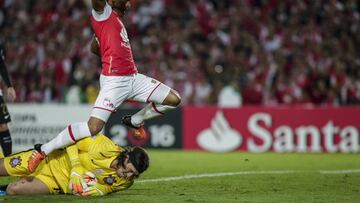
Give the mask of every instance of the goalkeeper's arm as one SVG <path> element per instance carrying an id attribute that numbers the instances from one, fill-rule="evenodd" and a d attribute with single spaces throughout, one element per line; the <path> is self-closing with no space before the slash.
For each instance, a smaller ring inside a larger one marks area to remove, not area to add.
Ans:
<path id="1" fill-rule="evenodd" d="M 83 178 L 83 175 L 85 171 L 79 160 L 78 149 L 77 145 L 71 145 L 66 148 L 67 153 L 69 157 L 71 168 L 69 179 L 69 186 L 70 192 L 71 190 L 73 194 L 79 194 L 83 192 L 83 189 L 87 187 Z"/>
<path id="2" fill-rule="evenodd" d="M 85 179 L 90 180 L 87 182 L 87 186 L 80 195 L 85 197 L 88 196 L 102 196 L 110 193 L 119 191 L 123 189 L 125 189 L 131 186 L 133 182 L 130 182 L 129 184 L 118 186 L 120 185 L 114 185 L 100 184 L 100 183 L 96 181 L 96 178 L 94 174 L 92 173 L 85 173 Z M 91 181 L 91 180 L 95 180 L 95 181 Z"/>

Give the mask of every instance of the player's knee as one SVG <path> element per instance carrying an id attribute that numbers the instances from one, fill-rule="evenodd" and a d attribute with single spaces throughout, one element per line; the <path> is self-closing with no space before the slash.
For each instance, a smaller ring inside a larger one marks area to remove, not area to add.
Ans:
<path id="1" fill-rule="evenodd" d="M 104 125 L 104 122 L 99 120 L 93 121 L 95 120 L 89 120 L 88 123 L 88 125 L 91 135 L 95 135 L 99 133 L 102 129 Z"/>
<path id="2" fill-rule="evenodd" d="M 8 129 L 8 127 L 6 123 L 2 123 L 4 124 L 0 124 L 0 132 L 7 131 Z"/>
<path id="3" fill-rule="evenodd" d="M 7 186 L 6 193 L 9 195 L 13 195 L 20 194 L 21 190 L 20 192 L 21 189 L 19 184 L 15 183 L 11 183 Z"/>
<path id="4" fill-rule="evenodd" d="M 179 106 L 181 102 L 181 98 L 178 92 L 174 90 L 171 90 L 164 103 L 166 105 L 175 106 L 173 107 Z"/>
<path id="5" fill-rule="evenodd" d="M 93 123 L 93 125 L 89 125 L 89 128 L 91 135 L 96 135 L 97 134 L 101 131 L 102 127 L 103 126 L 98 125 L 94 125 Z"/>

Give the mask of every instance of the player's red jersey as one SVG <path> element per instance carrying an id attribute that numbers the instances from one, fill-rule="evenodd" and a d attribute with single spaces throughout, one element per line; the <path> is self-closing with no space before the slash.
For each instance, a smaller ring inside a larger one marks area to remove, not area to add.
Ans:
<path id="1" fill-rule="evenodd" d="M 117 13 L 107 4 L 106 5 L 103 13 L 97 13 L 94 9 L 92 12 L 91 21 L 94 31 L 99 43 L 101 57 L 102 63 L 102 74 L 108 76 L 112 76 L 129 75 L 138 72 L 133 58 L 129 40 L 127 34 L 126 30 L 124 26 Z"/>

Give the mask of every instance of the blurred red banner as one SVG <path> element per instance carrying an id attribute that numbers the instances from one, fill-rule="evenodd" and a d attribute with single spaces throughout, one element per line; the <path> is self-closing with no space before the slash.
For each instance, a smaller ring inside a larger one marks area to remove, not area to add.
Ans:
<path id="1" fill-rule="evenodd" d="M 247 107 L 232 109 L 223 109 L 215 107 L 183 107 L 183 148 L 190 150 L 204 150 L 216 152 L 224 152 L 238 150 L 260 153 L 269 151 L 278 152 L 326 152 L 333 153 L 337 152 L 350 153 L 356 153 L 360 151 L 359 140 L 360 114 L 360 107 L 324 108 L 277 107 L 276 108 Z"/>

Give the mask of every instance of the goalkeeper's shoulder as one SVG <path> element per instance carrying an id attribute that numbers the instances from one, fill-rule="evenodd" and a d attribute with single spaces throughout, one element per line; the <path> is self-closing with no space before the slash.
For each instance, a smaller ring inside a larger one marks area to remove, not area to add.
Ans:
<path id="1" fill-rule="evenodd" d="M 107 149 L 112 150 L 116 144 L 110 139 L 104 135 L 103 134 L 99 134 L 93 137 L 88 137 L 77 141 L 76 145 L 80 151 L 102 151 Z"/>
<path id="2" fill-rule="evenodd" d="M 89 146 L 88 148 L 88 152 L 90 156 L 94 159 L 98 160 L 111 159 L 118 156 L 121 151 L 123 151 L 123 149 L 121 148 L 112 141 L 107 137 L 103 135 L 98 135 Z"/>
<path id="3" fill-rule="evenodd" d="M 114 142 L 108 137 L 103 134 L 100 133 L 98 134 L 94 137 L 94 142 L 96 143 L 103 142 L 110 143 L 114 144 Z"/>
<path id="4" fill-rule="evenodd" d="M 123 149 L 116 144 L 109 138 L 106 136 L 102 134 L 98 134 L 95 138 L 93 142 L 93 147 L 96 151 L 97 150 L 101 149 L 103 151 L 123 151 Z"/>

